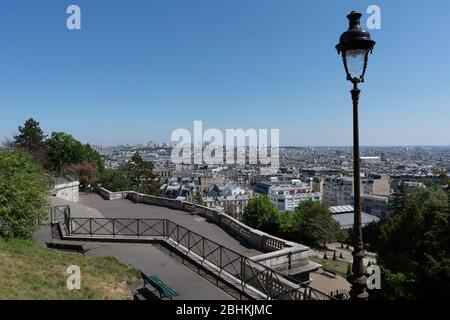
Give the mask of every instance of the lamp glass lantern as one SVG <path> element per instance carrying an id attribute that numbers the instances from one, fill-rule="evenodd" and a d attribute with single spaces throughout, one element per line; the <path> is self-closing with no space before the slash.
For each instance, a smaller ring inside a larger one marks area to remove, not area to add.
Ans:
<path id="1" fill-rule="evenodd" d="M 369 52 L 371 54 L 376 42 L 372 40 L 370 34 L 367 30 L 361 28 L 360 23 L 361 13 L 354 11 L 352 11 L 347 17 L 349 21 L 349 29 L 341 35 L 339 44 L 336 47 L 338 53 L 342 55 L 345 70 L 348 80 L 355 84 L 362 82 L 364 82 L 364 78 L 367 67 Z"/>

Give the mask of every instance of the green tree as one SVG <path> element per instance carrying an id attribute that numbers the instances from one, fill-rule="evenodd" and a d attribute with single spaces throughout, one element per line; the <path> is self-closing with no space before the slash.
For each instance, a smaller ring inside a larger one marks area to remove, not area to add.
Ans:
<path id="1" fill-rule="evenodd" d="M 19 151 L 0 151 L 0 235 L 4 237 L 28 237 L 39 228 L 39 222 L 48 216 L 49 210 L 47 195 L 48 191 L 48 179 L 42 171 L 40 166 L 33 161 L 30 155 L 24 153 Z"/>
<path id="2" fill-rule="evenodd" d="M 47 165 L 47 153 L 45 143 L 45 139 L 46 137 L 40 127 L 38 122 L 31 118 L 25 122 L 23 127 L 19 125 L 19 135 L 14 136 L 14 140 L 9 142 L 8 146 L 13 149 L 20 150 L 30 153 L 33 158 L 45 166 Z"/>
<path id="3" fill-rule="evenodd" d="M 72 136 L 63 132 L 53 132 L 50 137 L 46 142 L 51 169 L 58 173 L 62 175 L 64 166 L 81 162 L 83 157 L 83 148 L 81 143 L 73 138 Z"/>
<path id="4" fill-rule="evenodd" d="M 302 201 L 296 209 L 295 213 L 296 227 L 295 234 L 297 241 L 316 247 L 321 245 L 325 245 L 327 242 L 340 241 L 343 237 L 343 233 L 338 222 L 333 218 L 328 206 L 319 202 L 310 200 Z"/>
<path id="5" fill-rule="evenodd" d="M 157 195 L 159 194 L 159 183 L 157 179 L 157 175 L 153 173 L 153 163 L 149 161 L 145 161 L 137 151 L 132 157 L 130 162 L 123 164 L 116 169 L 106 169 L 97 182 L 110 191 L 118 191 L 131 190 L 146 194 Z"/>
<path id="6" fill-rule="evenodd" d="M 378 262 L 382 270 L 383 282 L 383 293 L 385 297 L 394 299 L 398 298 L 429 299 L 437 298 L 442 299 L 450 299 L 450 217 L 447 194 L 443 191 L 436 188 L 428 188 L 412 191 L 405 191 L 401 193 L 401 199 L 397 199 L 404 207 L 397 207 L 392 216 L 381 224 L 378 248 Z"/>
<path id="7" fill-rule="evenodd" d="M 85 161 L 91 163 L 95 163 L 99 172 L 102 173 L 104 169 L 104 164 L 98 152 L 92 148 L 89 144 L 84 145 L 70 135 L 63 132 L 53 132 L 50 138 L 46 140 L 47 152 L 49 160 L 50 169 L 62 175 L 66 167 L 71 165 L 83 163 Z"/>
<path id="8" fill-rule="evenodd" d="M 244 210 L 242 218 L 243 222 L 249 226 L 255 228 L 269 232 L 275 232 L 278 228 L 279 223 L 280 215 L 279 211 L 274 207 L 267 196 L 263 195 L 259 195 L 251 199 L 250 199 L 247 205 Z"/>
<path id="9" fill-rule="evenodd" d="M 407 209 L 406 208 L 406 201 L 407 189 L 404 182 L 402 181 L 401 181 L 394 193 L 389 205 L 389 211 L 398 213 L 402 212 Z"/>
<path id="10" fill-rule="evenodd" d="M 90 163 L 94 164 L 97 166 L 98 174 L 103 174 L 105 167 L 104 162 L 99 152 L 91 147 L 90 144 L 85 144 L 84 146 L 83 144 L 84 152 L 82 162 L 84 161 Z"/>
<path id="11" fill-rule="evenodd" d="M 379 222 L 371 222 L 362 227 L 362 235 L 365 248 L 366 248 L 371 251 L 376 251 L 376 249 L 380 232 L 380 227 L 382 223 L 381 221 Z M 352 240 L 352 244 L 353 242 L 354 236 L 354 232 L 353 228 L 347 230 L 347 237 Z"/>
<path id="12" fill-rule="evenodd" d="M 292 234 L 296 231 L 296 226 L 298 222 L 296 218 L 293 214 L 289 213 L 283 213 L 285 214 L 280 214 L 279 220 L 278 233 L 279 236 L 288 239 L 292 239 L 296 236 Z"/>
<path id="13" fill-rule="evenodd" d="M 149 161 L 145 161 L 142 157 L 138 151 L 132 157 L 127 167 L 129 174 L 128 176 L 132 179 L 133 183 L 133 190 L 143 193 L 150 194 L 155 194 L 159 193 L 159 185 L 157 182 L 157 175 L 153 173 L 153 163 Z"/>
<path id="14" fill-rule="evenodd" d="M 108 190 L 113 192 L 122 191 L 132 190 L 133 185 L 133 181 L 121 170 L 117 169 L 105 169 L 104 173 L 101 176 L 98 181 L 98 185 L 100 185 Z"/>
<path id="15" fill-rule="evenodd" d="M 45 136 L 39 125 L 39 122 L 35 121 L 33 118 L 29 118 L 24 124 L 24 126 L 19 126 L 18 131 L 19 129 L 19 133 L 16 137 L 15 135 L 13 143 L 14 147 L 32 153 L 32 154 L 38 151 L 43 149 L 45 146 L 44 139 L 45 141 Z"/>
<path id="16" fill-rule="evenodd" d="M 450 213 L 450 177 L 444 172 L 440 172 L 439 174 L 441 179 L 441 183 L 445 192 L 446 192 L 448 201 L 448 210 Z"/>

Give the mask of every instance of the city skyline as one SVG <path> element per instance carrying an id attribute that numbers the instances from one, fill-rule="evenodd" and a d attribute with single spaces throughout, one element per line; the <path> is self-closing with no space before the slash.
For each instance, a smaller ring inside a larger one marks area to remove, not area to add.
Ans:
<path id="1" fill-rule="evenodd" d="M 448 81 L 450 66 L 445 57 L 450 41 L 444 34 L 446 13 L 450 8 L 448 1 L 433 1 L 434 10 L 430 11 L 427 3 L 350 1 L 343 3 L 286 1 L 281 4 L 276 2 L 236 1 L 218 2 L 196 1 L 194 5 L 175 0 L 170 3 L 135 1 L 133 7 L 122 1 L 111 3 L 103 1 L 90 2 L 82 0 L 76 2 L 82 13 L 82 30 L 67 30 L 65 25 L 69 1 L 49 1 L 44 4 L 5 1 L 0 17 L 0 38 L 4 41 L 3 63 L 0 73 L 0 107 L 3 113 L 0 123 L 0 139 L 11 138 L 27 118 L 34 117 L 48 135 L 54 130 L 68 132 L 81 141 L 97 145 L 146 144 L 150 139 L 169 143 L 171 132 L 178 128 L 192 129 L 193 120 L 203 120 L 206 128 L 280 129 L 280 146 L 351 146 L 351 121 L 350 86 L 346 81 L 341 61 L 334 48 L 340 33 L 347 26 L 341 17 L 355 8 L 363 13 L 363 22 L 368 16 L 365 9 L 374 3 L 381 8 L 382 30 L 370 30 L 377 42 L 366 77 L 367 83 L 361 86 L 361 146 L 447 146 L 450 129 L 446 122 L 450 115 L 447 105 L 450 97 L 445 85 Z M 430 50 L 438 40 L 442 50 Z M 422 19 L 422 12 L 428 12 L 429 19 Z"/>
<path id="2" fill-rule="evenodd" d="M 359 302 L 450 300 L 450 119 L 449 1 L 327 0 L 307 1 L 301 0 L 95 0 L 2 0 L 0 16 L 0 300 L 78 301 L 119 300 L 148 301 L 164 314 L 204 318 L 273 316 L 291 306 L 301 315 L 306 301 Z M 159 300 L 171 300 L 169 307 Z"/>

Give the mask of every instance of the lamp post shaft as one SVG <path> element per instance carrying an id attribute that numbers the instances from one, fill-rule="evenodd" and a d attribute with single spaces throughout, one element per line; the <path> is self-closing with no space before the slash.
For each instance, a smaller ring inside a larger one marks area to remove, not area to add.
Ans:
<path id="1" fill-rule="evenodd" d="M 365 275 L 365 269 L 363 261 L 364 255 L 363 248 L 360 197 L 360 157 L 359 134 L 359 114 L 358 116 L 360 90 L 357 85 L 357 82 L 354 82 L 354 86 L 351 93 L 353 104 L 353 140 L 354 174 L 354 223 L 353 227 L 354 235 L 354 242 L 352 274 L 349 280 L 351 284 L 350 298 L 355 300 L 366 299 L 368 298 L 368 294 L 366 291 L 366 283 L 367 279 Z"/>
<path id="2" fill-rule="evenodd" d="M 353 257 L 352 274 L 346 279 L 351 283 L 350 298 L 356 300 L 363 300 L 368 298 L 367 285 L 367 279 L 365 275 L 364 256 L 364 251 L 362 235 L 362 225 L 360 197 L 361 190 L 360 173 L 360 158 L 359 135 L 358 110 L 360 91 L 358 87 L 358 83 L 363 82 L 368 62 L 368 56 L 373 50 L 376 43 L 372 40 L 369 32 L 361 28 L 360 21 L 362 14 L 356 11 L 352 11 L 347 16 L 349 23 L 349 29 L 340 35 L 339 43 L 335 46 L 338 52 L 342 57 L 347 79 L 353 83 L 353 87 L 351 93 L 353 104 L 353 145 L 354 167 L 354 181 L 353 185 L 354 193 L 354 223 L 353 227 L 354 235 L 353 243 L 354 249 L 352 253 Z M 363 68 L 357 71 L 349 67 L 349 62 L 352 67 L 356 66 L 352 60 L 348 61 L 347 56 L 348 54 L 359 62 L 363 61 Z"/>

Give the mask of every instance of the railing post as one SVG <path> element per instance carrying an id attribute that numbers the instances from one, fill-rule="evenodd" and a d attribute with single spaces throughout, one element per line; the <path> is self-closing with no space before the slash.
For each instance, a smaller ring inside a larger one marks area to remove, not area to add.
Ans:
<path id="1" fill-rule="evenodd" d="M 166 225 L 167 221 L 165 218 L 163 221 L 163 237 L 167 237 L 166 229 Z"/>
<path id="2" fill-rule="evenodd" d="M 137 235 L 138 239 L 140 236 L 140 232 L 139 225 L 140 219 L 136 219 L 137 223 Z"/>
<path id="3" fill-rule="evenodd" d="M 89 218 L 89 235 L 92 237 L 93 236 L 92 231 L 92 218 Z"/>
<path id="4" fill-rule="evenodd" d="M 246 270 L 245 261 L 245 257 L 242 257 L 241 260 L 241 277 L 242 285 L 244 288 L 245 284 Z"/>
<path id="5" fill-rule="evenodd" d="M 205 259 L 205 237 L 202 237 L 202 256 L 204 262 Z"/>
<path id="6" fill-rule="evenodd" d="M 114 238 L 115 235 L 115 219 L 112 219 L 112 232 Z"/>
<path id="7" fill-rule="evenodd" d="M 190 252 L 191 251 L 190 242 L 190 233 L 189 229 L 187 233 L 188 241 L 188 251 Z"/>
<path id="8" fill-rule="evenodd" d="M 288 256 L 288 269 L 291 269 L 292 267 L 292 253 L 293 252 L 289 251 Z"/>

